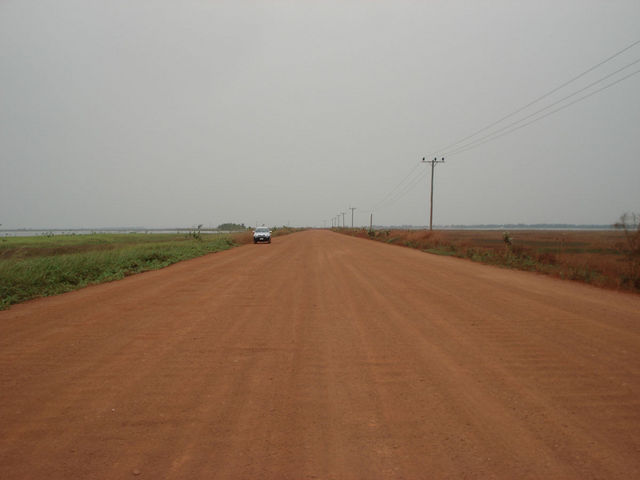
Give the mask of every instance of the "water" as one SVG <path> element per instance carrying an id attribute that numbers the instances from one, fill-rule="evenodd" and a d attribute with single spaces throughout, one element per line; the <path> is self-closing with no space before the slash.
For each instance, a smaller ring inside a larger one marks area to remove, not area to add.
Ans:
<path id="1" fill-rule="evenodd" d="M 46 236 L 69 235 L 113 234 L 125 234 L 129 233 L 148 234 L 183 234 L 196 230 L 192 228 L 156 229 L 132 228 L 106 228 L 104 229 L 0 229 L 0 237 L 23 237 Z M 202 229 L 201 233 L 206 234 L 229 233 L 231 232 L 222 232 L 215 230 Z"/>

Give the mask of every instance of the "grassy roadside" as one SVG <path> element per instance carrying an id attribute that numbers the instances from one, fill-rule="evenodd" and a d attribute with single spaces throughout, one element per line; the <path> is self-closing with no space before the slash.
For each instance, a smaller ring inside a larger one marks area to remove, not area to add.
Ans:
<path id="1" fill-rule="evenodd" d="M 195 230 L 186 234 L 148 234 L 144 233 L 73 235 L 46 235 L 31 237 L 0 237 L 0 311 L 11 305 L 35 298 L 59 294 L 79 289 L 89 285 L 121 279 L 129 275 L 162 268 L 181 261 L 253 242 L 252 231 L 229 234 L 208 234 Z M 273 228 L 273 236 L 285 235 L 302 230 L 285 227 Z"/>
<path id="2" fill-rule="evenodd" d="M 421 250 L 428 253 L 464 258 L 474 261 L 503 267 L 536 272 L 560 278 L 574 280 L 598 286 L 640 292 L 640 282 L 636 260 L 629 255 L 623 231 L 519 231 L 510 233 L 499 231 L 435 231 L 413 230 L 376 230 L 370 233 L 365 229 L 336 229 L 341 233 Z"/>
<path id="3" fill-rule="evenodd" d="M 181 234 L 94 234 L 90 235 L 69 235 L 30 237 L 8 237 L 0 239 L 0 309 L 5 309 L 12 305 L 29 299 L 67 292 L 89 285 L 120 279 L 133 274 L 165 267 L 180 261 L 227 249 L 244 242 L 235 240 L 234 235 L 212 235 L 202 234 L 197 237 Z"/>

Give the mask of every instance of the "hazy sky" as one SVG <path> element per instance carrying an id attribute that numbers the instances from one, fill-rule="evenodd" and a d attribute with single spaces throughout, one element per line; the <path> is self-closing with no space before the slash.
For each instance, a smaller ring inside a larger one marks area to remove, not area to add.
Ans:
<path id="1" fill-rule="evenodd" d="M 229 221 L 250 224 L 320 226 L 354 205 L 356 224 L 367 224 L 372 210 L 375 224 L 428 224 L 429 178 L 421 157 L 446 156 L 446 164 L 436 166 L 434 224 L 523 223 L 612 223 L 625 211 L 640 211 L 640 73 L 524 128 L 461 153 L 447 147 L 541 96 L 640 39 L 640 1 L 634 0 L 351 1 L 85 0 L 0 0 L 0 228 L 27 227 L 173 226 L 214 225 Z M 640 43 L 558 91 L 492 128 L 500 129 L 640 59 Z M 572 101 L 640 69 L 640 62 L 565 100 Z M 486 130 L 469 140 L 480 139 L 493 131 Z M 561 103 L 539 113 L 554 111 Z"/>

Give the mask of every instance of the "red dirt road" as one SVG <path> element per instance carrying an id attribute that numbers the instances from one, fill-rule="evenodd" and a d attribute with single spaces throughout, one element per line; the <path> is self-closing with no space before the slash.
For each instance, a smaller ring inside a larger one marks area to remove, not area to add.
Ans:
<path id="1" fill-rule="evenodd" d="M 0 479 L 117 478 L 365 479 L 386 478 L 486 478 L 623 479 L 640 478 L 640 297 L 514 271 L 500 269 L 322 231 L 309 231 L 275 239 L 271 245 L 250 245 L 185 262 L 166 269 L 48 299 L 37 300 L 0 312 Z"/>

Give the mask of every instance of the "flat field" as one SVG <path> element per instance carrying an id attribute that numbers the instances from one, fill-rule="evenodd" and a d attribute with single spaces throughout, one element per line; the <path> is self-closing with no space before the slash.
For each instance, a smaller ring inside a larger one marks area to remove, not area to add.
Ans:
<path id="1" fill-rule="evenodd" d="M 362 237 L 367 237 L 387 243 L 406 246 L 437 254 L 455 256 L 485 263 L 538 272 L 561 278 L 581 281 L 603 287 L 638 290 L 640 286 L 634 264 L 628 254 L 628 245 L 624 232 L 615 230 L 601 231 L 544 230 L 518 230 L 508 232 L 510 245 L 505 241 L 504 232 L 499 230 L 439 230 L 430 232 L 422 230 L 376 230 L 372 236 L 365 230 L 353 230 L 347 229 L 340 232 Z"/>
<path id="2" fill-rule="evenodd" d="M 0 309 L 32 298 L 62 293 L 93 284 L 120 279 L 132 274 L 164 267 L 179 261 L 230 248 L 236 241 L 227 235 L 193 233 L 191 234 L 103 234 L 79 235 L 55 235 L 31 237 L 4 237 L 0 239 Z"/>

